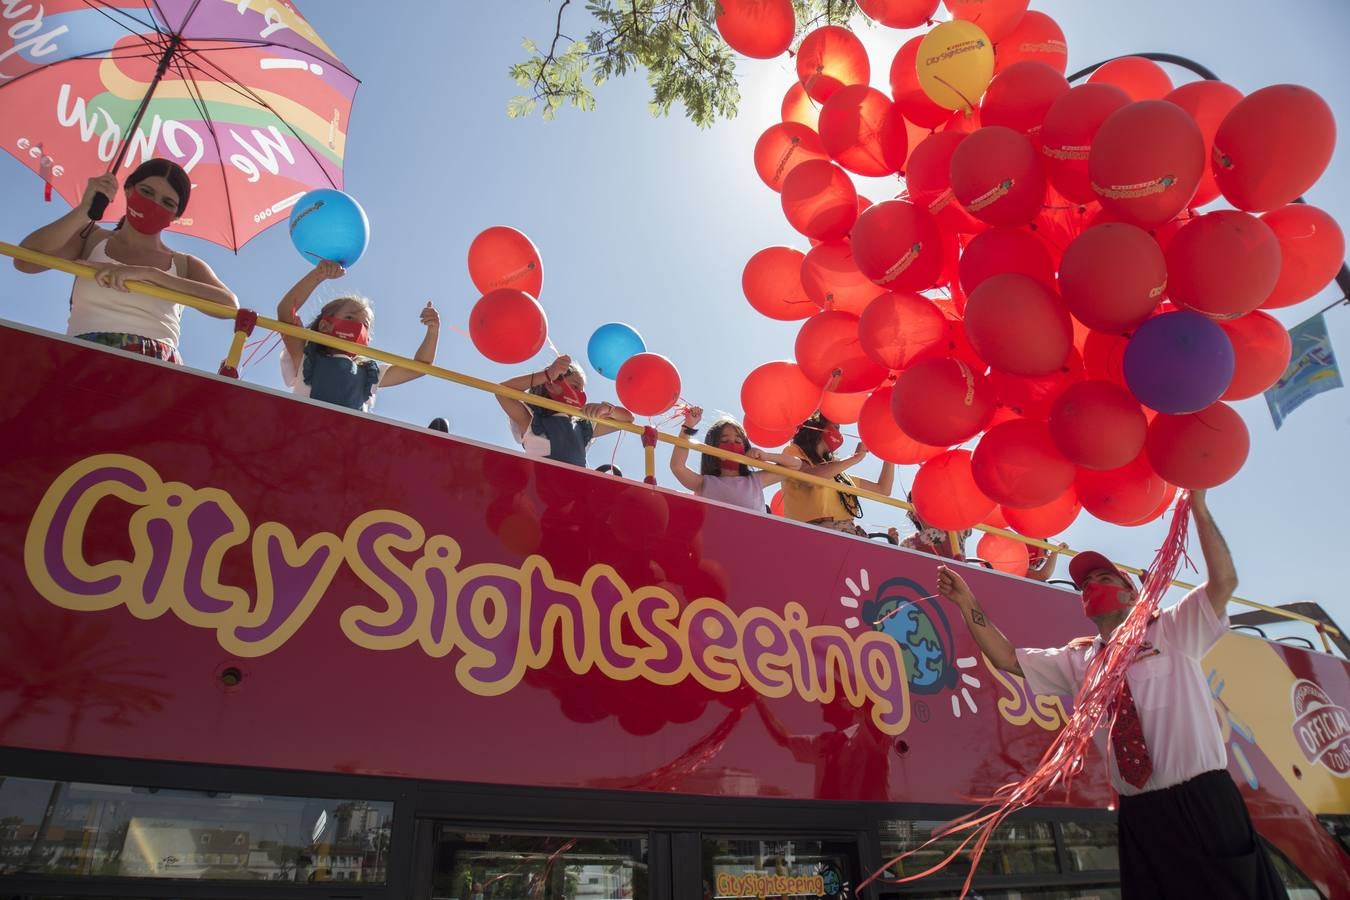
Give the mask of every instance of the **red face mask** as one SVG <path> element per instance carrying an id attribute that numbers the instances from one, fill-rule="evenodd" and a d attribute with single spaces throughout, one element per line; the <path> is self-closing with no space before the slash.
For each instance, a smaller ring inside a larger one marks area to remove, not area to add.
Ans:
<path id="1" fill-rule="evenodd" d="M 844 442 L 843 436 L 839 429 L 835 428 L 828 428 L 823 430 L 822 435 L 823 441 L 828 451 L 832 453 L 840 448 Z"/>
<path id="2" fill-rule="evenodd" d="M 326 316 L 322 319 L 329 323 L 329 333 L 335 337 L 363 345 L 367 345 L 369 341 L 369 329 L 365 324 L 355 320 Z"/>
<path id="3" fill-rule="evenodd" d="M 1084 585 L 1082 592 L 1085 615 L 1091 619 L 1129 608 L 1133 595 L 1133 591 L 1115 584 L 1092 582 Z"/>
<path id="4" fill-rule="evenodd" d="M 135 190 L 130 190 L 127 195 L 127 222 L 139 233 L 150 235 L 158 234 L 170 225 L 175 217 L 175 212 L 166 208 L 159 203 Z"/>
<path id="5" fill-rule="evenodd" d="M 719 449 L 734 453 L 743 454 L 746 450 L 746 446 L 742 441 L 732 439 L 720 440 L 717 445 Z M 736 466 L 740 464 L 734 461 L 722 460 L 723 465 L 729 465 Z"/>
<path id="6" fill-rule="evenodd" d="M 585 391 L 577 388 L 566 381 L 561 379 L 550 384 L 550 395 L 559 401 L 579 409 L 586 405 L 587 397 Z"/>

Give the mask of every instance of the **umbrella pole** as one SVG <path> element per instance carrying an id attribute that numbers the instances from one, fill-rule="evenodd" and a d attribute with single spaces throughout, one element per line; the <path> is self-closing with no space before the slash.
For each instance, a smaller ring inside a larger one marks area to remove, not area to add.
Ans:
<path id="1" fill-rule="evenodd" d="M 109 172 L 115 172 L 123 163 L 129 148 L 131 137 L 139 125 L 158 86 L 162 80 L 181 42 L 181 36 L 175 33 L 170 36 L 170 41 L 158 64 L 155 74 L 120 143 L 117 155 L 109 168 Z M 88 213 L 92 225 L 101 219 L 112 199 L 99 191 L 94 197 Z"/>

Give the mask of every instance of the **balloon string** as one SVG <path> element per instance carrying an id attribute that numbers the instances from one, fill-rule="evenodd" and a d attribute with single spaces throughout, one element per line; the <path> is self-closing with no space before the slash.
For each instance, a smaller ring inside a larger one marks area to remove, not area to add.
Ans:
<path id="1" fill-rule="evenodd" d="M 965 103 L 966 107 L 965 112 L 969 115 L 973 109 L 974 104 L 958 89 L 940 76 L 934 75 L 934 79 L 950 89 Z"/>
<path id="2" fill-rule="evenodd" d="M 918 598 L 918 601 L 907 601 L 898 605 L 895 609 L 876 620 L 871 623 L 874 626 L 880 625 L 904 609 L 908 608 L 912 602 L 916 602 L 926 600 L 936 599 L 939 595 L 936 594 Z"/>

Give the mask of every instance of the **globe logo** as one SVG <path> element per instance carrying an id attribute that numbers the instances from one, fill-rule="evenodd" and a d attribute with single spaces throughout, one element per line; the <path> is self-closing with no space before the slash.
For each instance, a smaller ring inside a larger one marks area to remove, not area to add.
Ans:
<path id="1" fill-rule="evenodd" d="M 873 629 L 889 635 L 900 646 L 911 689 L 916 693 L 932 694 L 955 686 L 957 673 L 950 659 L 953 638 L 948 620 L 937 602 L 926 594 L 922 586 L 908 578 L 893 578 L 879 585 L 874 598 L 864 603 L 863 616 Z"/>

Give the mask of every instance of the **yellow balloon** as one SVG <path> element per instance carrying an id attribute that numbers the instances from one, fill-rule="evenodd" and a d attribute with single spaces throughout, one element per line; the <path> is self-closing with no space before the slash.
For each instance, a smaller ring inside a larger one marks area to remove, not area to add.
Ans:
<path id="1" fill-rule="evenodd" d="M 982 29 L 973 23 L 961 19 L 939 24 L 930 30 L 920 43 L 916 62 L 918 81 L 925 94 L 938 105 L 948 109 L 970 111 L 977 105 L 993 75 L 995 60 L 993 45 Z"/>

